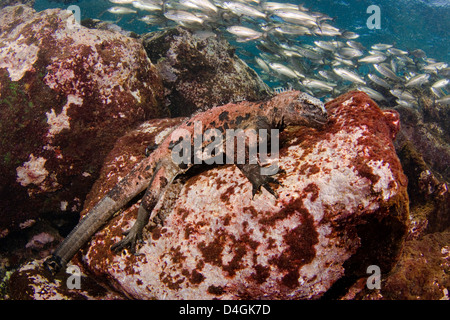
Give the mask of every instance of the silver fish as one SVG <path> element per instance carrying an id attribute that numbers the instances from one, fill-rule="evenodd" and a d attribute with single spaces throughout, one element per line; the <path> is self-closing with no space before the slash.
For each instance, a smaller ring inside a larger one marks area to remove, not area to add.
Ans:
<path id="1" fill-rule="evenodd" d="M 450 80 L 448 79 L 442 79 L 440 80 L 439 80 L 434 83 L 433 83 L 431 87 L 434 88 L 443 88 L 447 86 L 450 82 Z"/>
<path id="2" fill-rule="evenodd" d="M 315 51 L 309 48 L 296 46 L 295 48 L 298 53 L 302 56 L 313 60 L 318 60 L 322 59 L 322 54 Z"/>
<path id="3" fill-rule="evenodd" d="M 313 31 L 316 35 L 327 36 L 340 36 L 341 34 L 340 30 L 337 28 L 330 25 L 326 23 L 322 23 L 320 26 Z"/>
<path id="4" fill-rule="evenodd" d="M 340 79 L 340 77 L 338 76 L 333 72 L 329 70 L 322 70 L 318 71 L 318 73 L 321 77 L 327 80 L 332 80 L 336 81 Z"/>
<path id="5" fill-rule="evenodd" d="M 445 105 L 450 105 L 450 95 L 446 95 L 448 96 L 445 96 L 435 101 L 438 103 Z"/>
<path id="6" fill-rule="evenodd" d="M 346 42 L 347 46 L 348 46 L 355 49 L 360 50 L 365 50 L 365 47 L 360 43 L 356 41 L 350 40 L 349 40 Z"/>
<path id="7" fill-rule="evenodd" d="M 412 101 L 416 101 L 417 99 L 413 94 L 408 91 L 404 90 L 396 89 L 392 89 L 391 91 L 390 89 L 390 93 L 401 100 Z"/>
<path id="8" fill-rule="evenodd" d="M 284 21 L 296 24 L 298 24 L 310 27 L 317 26 L 317 19 L 313 16 L 305 12 L 286 9 L 278 9 L 273 11 L 273 14 L 283 19 Z"/>
<path id="9" fill-rule="evenodd" d="M 421 49 L 417 49 L 410 52 L 410 55 L 411 53 L 414 57 L 419 58 L 424 58 L 426 57 L 426 53 L 422 50 Z"/>
<path id="10" fill-rule="evenodd" d="M 108 1 L 114 4 L 130 4 L 135 0 L 110 0 Z"/>
<path id="11" fill-rule="evenodd" d="M 376 63 L 380 63 L 386 60 L 387 57 L 385 55 L 381 54 L 376 55 L 376 54 L 374 55 L 370 55 L 365 57 L 358 60 L 358 62 L 367 63 L 372 63 L 372 64 Z"/>
<path id="12" fill-rule="evenodd" d="M 336 84 L 335 84 L 314 79 L 313 79 L 308 78 L 301 81 L 301 83 L 305 86 L 312 89 L 317 89 L 329 91 L 333 91 Z"/>
<path id="13" fill-rule="evenodd" d="M 287 3 L 267 2 L 266 2 L 262 4 L 262 8 L 267 11 L 272 12 L 276 10 L 299 10 L 299 5 Z"/>
<path id="14" fill-rule="evenodd" d="M 354 66 L 354 62 L 351 60 L 340 57 L 342 56 L 336 55 L 335 54 L 334 61 L 332 63 L 333 66 L 338 66 L 342 64 L 349 66 Z"/>
<path id="15" fill-rule="evenodd" d="M 388 82 L 381 78 L 373 74 L 369 74 L 367 75 L 370 80 L 376 84 L 387 89 L 391 88 L 391 86 Z"/>
<path id="16" fill-rule="evenodd" d="M 255 57 L 255 60 L 259 67 L 267 73 L 271 72 L 270 71 L 269 67 L 266 62 L 262 59 L 258 57 Z"/>
<path id="17" fill-rule="evenodd" d="M 142 0 L 140 1 L 132 1 L 132 3 L 133 7 L 140 10 L 149 11 L 158 11 L 162 10 L 162 5 L 156 2 L 146 0 Z"/>
<path id="18" fill-rule="evenodd" d="M 448 67 L 448 64 L 447 64 L 443 62 L 438 62 L 436 63 L 432 63 L 427 65 L 423 67 L 423 70 L 432 71 L 437 71 Z"/>
<path id="19" fill-rule="evenodd" d="M 204 10 L 217 13 L 218 12 L 218 8 L 211 2 L 208 0 L 188 0 L 190 1 L 194 4 L 201 9 L 205 9 Z"/>
<path id="20" fill-rule="evenodd" d="M 311 30 L 304 26 L 285 24 L 281 24 L 268 31 L 273 30 L 277 32 L 282 34 L 297 35 L 312 35 Z"/>
<path id="21" fill-rule="evenodd" d="M 374 68 L 382 75 L 395 81 L 397 81 L 399 82 L 403 80 L 395 74 L 391 69 L 383 64 L 373 64 Z"/>
<path id="22" fill-rule="evenodd" d="M 333 71 L 342 78 L 344 79 L 355 83 L 366 84 L 364 80 L 357 74 L 348 70 L 341 68 L 333 68 Z"/>
<path id="23" fill-rule="evenodd" d="M 389 53 L 396 56 L 401 55 L 406 55 L 409 53 L 406 51 L 395 48 L 388 48 L 387 51 Z"/>
<path id="24" fill-rule="evenodd" d="M 345 47 L 338 49 L 338 53 L 342 56 L 348 59 L 351 59 L 359 57 L 363 55 L 363 53 L 361 50 L 353 48 Z"/>
<path id="25" fill-rule="evenodd" d="M 415 76 L 407 81 L 405 84 L 405 88 L 406 87 L 420 86 L 428 82 L 428 80 L 430 76 L 429 74 L 420 74 L 416 76 Z"/>
<path id="26" fill-rule="evenodd" d="M 336 50 L 336 46 L 331 42 L 327 41 L 314 41 L 314 44 L 320 48 L 328 51 L 332 51 L 332 52 Z"/>
<path id="27" fill-rule="evenodd" d="M 116 7 L 112 7 L 106 10 L 109 12 L 115 14 L 129 14 L 133 13 L 136 14 L 137 12 L 137 11 L 126 7 L 114 6 Z"/>
<path id="28" fill-rule="evenodd" d="M 297 78 L 299 77 L 293 70 L 286 66 L 279 63 L 269 63 L 269 66 L 276 72 L 282 75 L 284 75 L 290 78 Z"/>
<path id="29" fill-rule="evenodd" d="M 355 39 L 359 38 L 359 34 L 349 31 L 345 31 L 343 32 L 342 33 L 342 37 L 344 37 L 346 39 Z"/>
<path id="30" fill-rule="evenodd" d="M 147 15 L 137 19 L 138 20 L 143 22 L 147 24 L 160 24 L 164 22 L 165 21 L 164 17 L 162 17 L 158 15 Z"/>
<path id="31" fill-rule="evenodd" d="M 223 3 L 223 7 L 233 12 L 234 14 L 239 15 L 244 15 L 257 18 L 266 18 L 266 14 L 260 11 L 255 8 L 248 6 L 242 3 L 238 2 L 237 2 L 228 1 Z"/>
<path id="32" fill-rule="evenodd" d="M 396 101 L 398 105 L 410 108 L 413 108 L 416 103 L 412 103 L 414 102 L 398 99 Z"/>
<path id="33" fill-rule="evenodd" d="M 363 86 L 364 87 L 359 86 L 358 88 L 357 86 L 357 90 L 365 92 L 368 96 L 377 101 L 386 101 L 386 99 L 382 94 L 375 90 L 371 88 Z"/>
<path id="34" fill-rule="evenodd" d="M 441 98 L 445 96 L 445 95 L 444 91 L 440 88 L 430 87 L 430 91 L 438 98 Z"/>
<path id="35" fill-rule="evenodd" d="M 168 19 L 174 21 L 178 23 L 182 22 L 183 23 L 192 23 L 203 24 L 204 20 L 189 12 L 180 10 L 169 10 L 163 15 Z"/>
<path id="36" fill-rule="evenodd" d="M 231 33 L 239 37 L 243 38 L 252 39 L 252 40 L 257 39 L 263 36 L 263 33 L 260 32 L 246 27 L 240 26 L 231 26 L 226 29 L 226 30 Z"/>
<path id="37" fill-rule="evenodd" d="M 372 45 L 371 48 L 377 50 L 385 50 L 393 47 L 393 45 L 387 44 L 377 43 L 379 44 Z"/>

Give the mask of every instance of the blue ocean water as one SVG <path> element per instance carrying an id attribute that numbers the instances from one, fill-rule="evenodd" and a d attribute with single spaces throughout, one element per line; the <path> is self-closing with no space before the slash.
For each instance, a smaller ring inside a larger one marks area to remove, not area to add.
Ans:
<path id="1" fill-rule="evenodd" d="M 360 35 L 359 42 L 368 47 L 373 44 L 380 43 L 394 44 L 399 49 L 408 50 L 423 49 L 429 58 L 449 63 L 450 59 L 450 0 L 338 0 L 334 1 L 326 0 L 289 0 L 277 2 L 285 2 L 301 4 L 313 11 L 318 11 L 326 14 L 334 18 L 333 25 L 339 28 L 355 32 Z M 42 0 L 36 0 L 35 9 L 39 11 L 49 8 L 66 8 L 71 4 L 78 5 L 81 9 L 81 19 L 90 18 L 98 18 L 113 21 L 117 20 L 117 16 L 104 11 L 108 8 L 115 5 L 107 0 L 56 1 Z M 123 17 L 117 24 L 124 29 L 141 33 L 152 31 L 155 29 L 138 20 L 131 15 Z M 371 14 L 366 11 L 370 5 L 377 5 L 381 11 L 381 28 L 369 30 L 366 23 Z"/>

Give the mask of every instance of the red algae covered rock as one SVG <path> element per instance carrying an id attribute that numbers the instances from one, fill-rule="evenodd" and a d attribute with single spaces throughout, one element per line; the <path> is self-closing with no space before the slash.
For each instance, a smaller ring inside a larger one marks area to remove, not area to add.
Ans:
<path id="1" fill-rule="evenodd" d="M 26 6 L 5 7 L 0 12 L 0 116 L 2 120 L 0 131 L 0 180 L 0 238 L 26 224 L 30 224 L 43 212 L 80 212 L 86 194 L 97 177 L 105 156 L 112 148 L 116 139 L 146 119 L 168 115 L 162 106 L 162 84 L 141 43 L 137 40 L 107 30 L 91 30 L 76 24 L 71 11 L 56 9 L 37 12 Z"/>
<path id="2" fill-rule="evenodd" d="M 282 185 L 277 188 L 278 199 L 264 190 L 252 199 L 252 185 L 234 165 L 226 165 L 188 174 L 177 178 L 171 189 L 155 210 L 159 210 L 155 225 L 144 234 L 144 242 L 138 249 L 139 255 L 113 254 L 109 249 L 134 222 L 140 201 L 133 202 L 99 231 L 76 259 L 88 273 L 102 279 L 128 297 L 144 299 L 315 299 L 323 297 L 336 298 L 342 296 L 354 282 L 367 276 L 367 268 L 371 265 L 379 266 L 383 274 L 388 273 L 396 262 L 408 228 L 408 209 L 407 182 L 394 149 L 393 140 L 399 128 L 398 114 L 394 111 L 382 111 L 364 92 L 350 92 L 327 104 L 329 123 L 323 130 L 301 127 L 288 127 L 281 136 L 280 167 L 284 170 L 277 176 Z M 131 167 L 112 153 L 103 168 L 102 178 L 95 184 L 84 209 L 86 213 Z M 138 133 L 128 142 L 139 141 L 135 146 L 137 154 L 128 154 L 134 147 L 128 146 L 126 158 L 142 157 L 144 145 L 168 134 L 175 123 L 168 123 L 156 131 Z M 145 124 L 151 128 L 157 125 Z"/>

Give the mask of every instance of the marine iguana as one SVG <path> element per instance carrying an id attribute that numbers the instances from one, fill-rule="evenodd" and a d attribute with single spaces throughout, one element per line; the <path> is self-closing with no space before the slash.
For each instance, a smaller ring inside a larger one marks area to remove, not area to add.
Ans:
<path id="1" fill-rule="evenodd" d="M 287 126 L 297 126 L 320 127 L 326 123 L 327 115 L 323 103 L 319 100 L 307 94 L 296 91 L 292 91 L 279 94 L 266 101 L 258 102 L 243 102 L 215 107 L 206 111 L 195 114 L 176 128 L 163 141 L 149 156 L 133 167 L 131 171 L 89 211 L 53 253 L 43 264 L 53 275 L 66 265 L 83 245 L 119 210 L 140 193 L 147 189 L 140 205 L 136 222 L 126 233 L 125 238 L 112 246 L 111 249 L 117 252 L 127 248 L 133 254 L 138 240 L 142 239 L 143 230 L 147 223 L 155 217 L 153 210 L 174 179 L 188 170 L 193 166 L 192 162 L 179 164 L 173 161 L 172 150 L 186 132 L 193 136 L 195 123 L 201 123 L 203 133 L 209 129 L 217 129 L 224 133 L 227 129 L 282 129 Z M 236 164 L 252 184 L 253 196 L 262 186 L 269 192 L 276 196 L 269 183 L 279 182 L 269 175 L 261 175 L 259 170 L 263 167 L 258 164 Z"/>

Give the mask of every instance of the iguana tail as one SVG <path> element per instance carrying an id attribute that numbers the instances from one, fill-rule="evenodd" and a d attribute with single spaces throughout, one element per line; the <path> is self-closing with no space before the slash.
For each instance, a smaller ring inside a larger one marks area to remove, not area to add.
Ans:
<path id="1" fill-rule="evenodd" d="M 44 261 L 44 266 L 53 274 L 58 273 L 73 257 L 83 245 L 87 243 L 92 236 L 120 209 L 136 196 L 147 188 L 155 172 L 157 162 L 154 157 L 150 156 L 139 163 L 110 191 L 90 210 L 71 232 L 62 242 L 52 255 Z"/>

